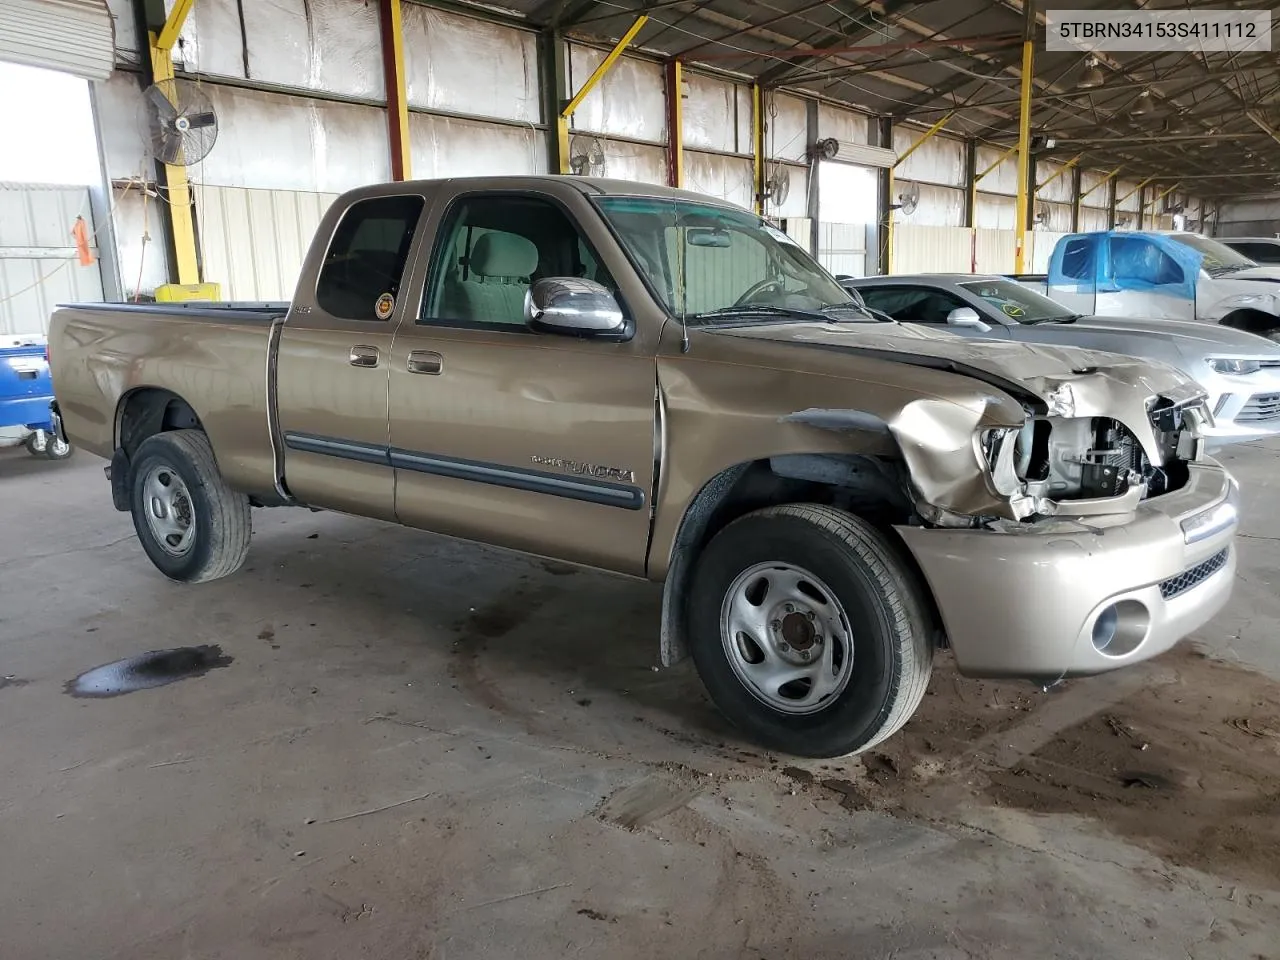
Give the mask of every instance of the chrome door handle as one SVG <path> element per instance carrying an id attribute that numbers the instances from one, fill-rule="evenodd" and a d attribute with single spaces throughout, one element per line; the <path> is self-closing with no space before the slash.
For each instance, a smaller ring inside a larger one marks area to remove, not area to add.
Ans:
<path id="1" fill-rule="evenodd" d="M 356 345 L 351 347 L 349 355 L 349 362 L 351 366 L 371 368 L 378 365 L 380 357 L 379 351 L 376 347 L 364 345 Z"/>
<path id="2" fill-rule="evenodd" d="M 443 356 L 435 351 L 411 351 L 408 356 L 407 363 L 407 368 L 409 372 L 417 374 L 438 375 L 442 373 L 443 365 Z"/>

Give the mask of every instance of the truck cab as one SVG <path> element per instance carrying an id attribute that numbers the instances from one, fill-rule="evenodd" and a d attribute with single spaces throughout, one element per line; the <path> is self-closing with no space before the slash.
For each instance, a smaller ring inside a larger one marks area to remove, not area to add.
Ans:
<path id="1" fill-rule="evenodd" d="M 1246 256 L 1213 239 L 1189 233 L 1109 231 L 1068 235 L 1059 240 L 1052 254 L 1045 286 L 1049 296 L 1084 315 L 1116 316 L 1191 320 L 1220 324 L 1276 339 L 1280 338 L 1280 268 L 1260 266 Z"/>

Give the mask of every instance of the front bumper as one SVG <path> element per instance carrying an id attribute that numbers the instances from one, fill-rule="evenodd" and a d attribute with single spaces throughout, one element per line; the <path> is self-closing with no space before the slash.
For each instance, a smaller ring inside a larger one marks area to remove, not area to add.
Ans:
<path id="1" fill-rule="evenodd" d="M 1236 376 L 1213 373 L 1198 379 L 1208 393 L 1207 403 L 1213 414 L 1213 426 L 1202 426 L 1200 432 L 1213 447 L 1280 435 L 1280 368 L 1268 368 L 1247 376 Z"/>
<path id="2" fill-rule="evenodd" d="M 1083 518 L 1083 523 L 1052 519 L 1017 532 L 899 527 L 898 531 L 919 564 L 934 595 L 960 671 L 970 676 L 1019 677 L 1047 680 L 1109 671 L 1159 655 L 1210 620 L 1228 601 L 1235 575 L 1235 485 L 1226 471 L 1213 460 L 1191 465 L 1191 477 L 1183 489 L 1142 503 L 1127 524 L 1107 525 L 1107 518 Z M 1197 517 L 1216 520 L 1204 538 L 1188 544 L 1183 524 Z"/>

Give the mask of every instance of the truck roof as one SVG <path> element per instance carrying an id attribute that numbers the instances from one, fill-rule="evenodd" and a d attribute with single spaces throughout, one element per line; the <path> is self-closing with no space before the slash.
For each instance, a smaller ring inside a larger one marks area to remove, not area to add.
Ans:
<path id="1" fill-rule="evenodd" d="M 365 196 L 379 196 L 404 192 L 415 188 L 429 190 L 447 183 L 464 184 L 473 189 L 515 190 L 535 188 L 553 183 L 568 184 L 585 195 L 633 196 L 678 199 L 713 204 L 740 210 L 744 208 L 724 200 L 687 190 L 652 184 L 624 180 L 566 175 L 517 175 L 512 176 L 460 177 L 426 179 L 374 184 L 355 188 L 345 193 L 344 197 L 355 199 Z"/>

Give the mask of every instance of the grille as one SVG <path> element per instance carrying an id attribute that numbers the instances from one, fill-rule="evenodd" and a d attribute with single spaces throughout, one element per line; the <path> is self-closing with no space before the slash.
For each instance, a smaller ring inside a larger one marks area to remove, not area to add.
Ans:
<path id="1" fill-rule="evenodd" d="M 1163 600 L 1170 600 L 1190 590 L 1223 568 L 1227 563 L 1229 548 L 1225 548 L 1212 557 L 1174 577 L 1160 583 L 1159 587 Z"/>
<path id="2" fill-rule="evenodd" d="M 1259 360 L 1259 367 L 1262 369 L 1267 369 L 1280 368 L 1280 360 Z"/>
<path id="3" fill-rule="evenodd" d="M 1280 393 L 1271 393 L 1267 394 L 1257 394 L 1252 396 L 1235 419 L 1239 422 L 1265 422 L 1280 419 Z"/>

